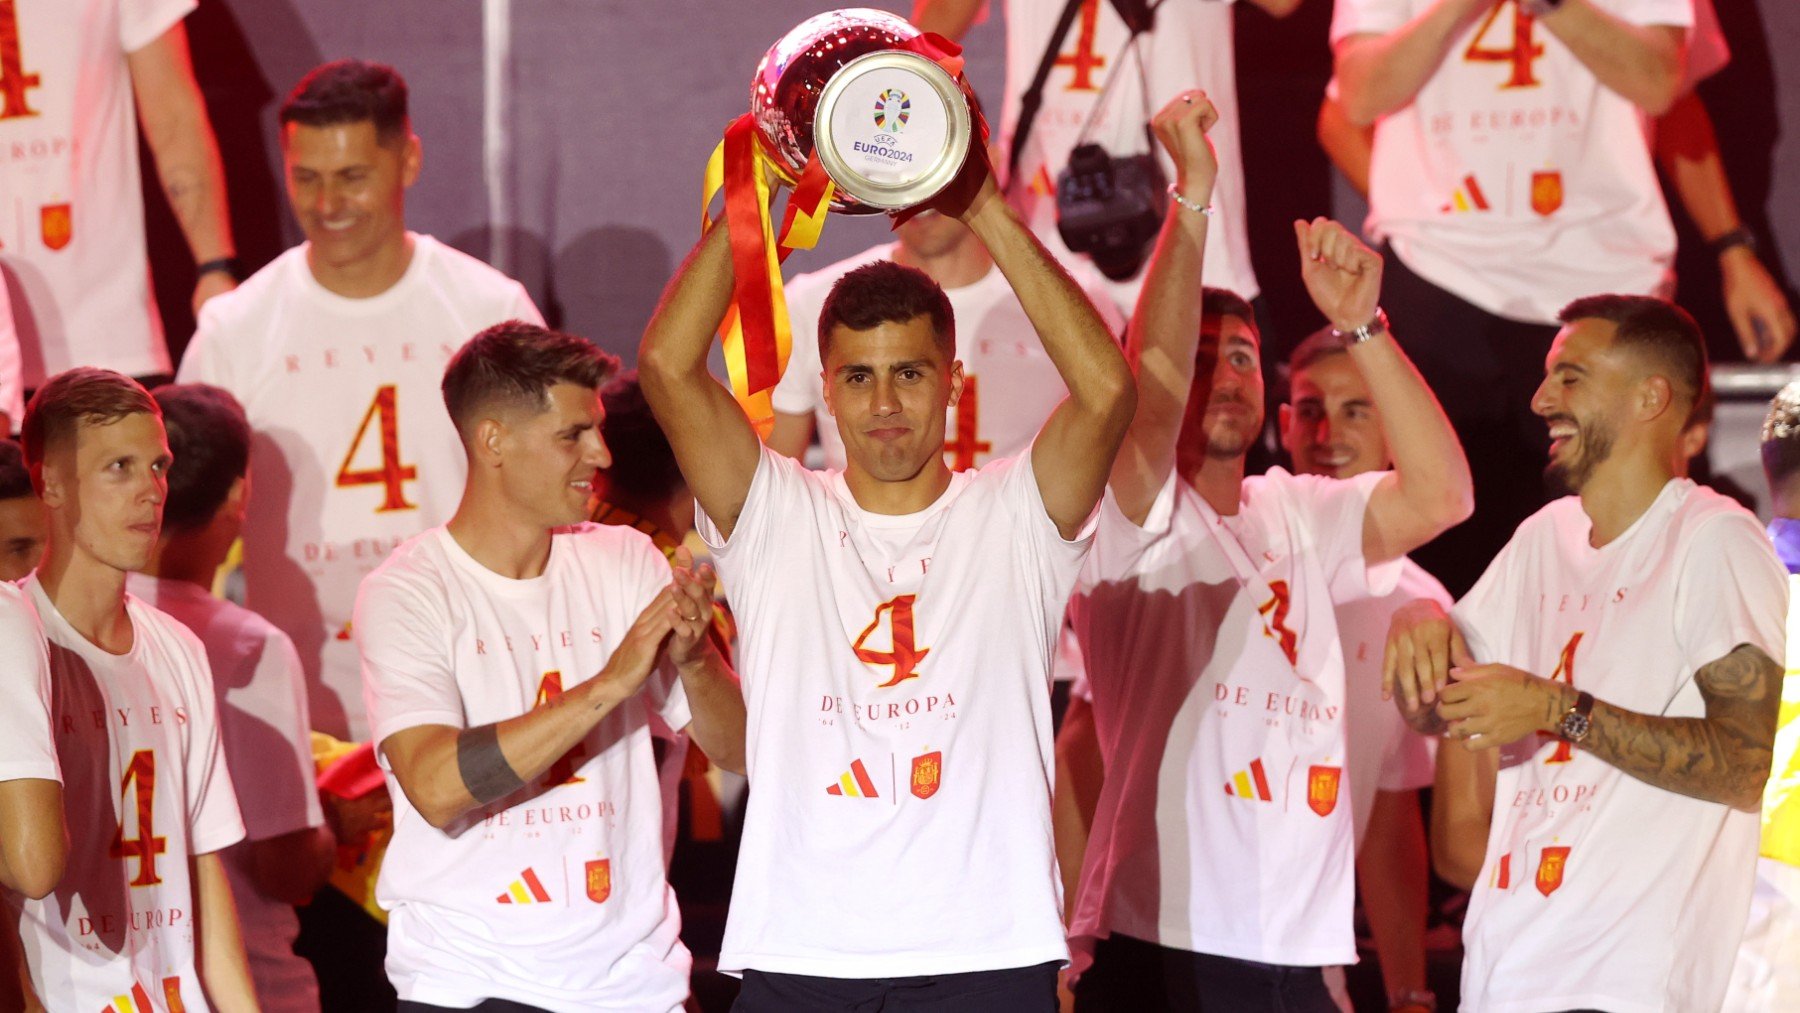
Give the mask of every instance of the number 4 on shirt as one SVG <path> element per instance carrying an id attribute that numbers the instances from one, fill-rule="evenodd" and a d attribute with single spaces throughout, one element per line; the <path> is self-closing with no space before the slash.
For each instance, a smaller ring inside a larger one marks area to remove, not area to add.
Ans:
<path id="1" fill-rule="evenodd" d="M 889 688 L 918 675 L 915 667 L 929 654 L 929 648 L 917 648 L 915 644 L 914 610 L 916 595 L 905 594 L 878 605 L 873 619 L 852 645 L 857 658 L 868 664 L 892 667 L 892 677 L 876 688 Z M 890 650 L 882 651 L 864 646 L 883 623 L 884 618 L 888 619 Z"/>
<path id="2" fill-rule="evenodd" d="M 1463 59 L 1468 62 L 1487 62 L 1510 63 L 1511 75 L 1500 86 L 1501 90 L 1539 86 L 1540 82 L 1534 74 L 1534 62 L 1544 55 L 1544 45 L 1533 38 L 1534 18 L 1521 8 L 1517 0 L 1510 0 L 1492 6 L 1463 54 Z M 1509 6 L 1513 9 L 1511 46 L 1483 46 L 1502 10 Z"/>
<path id="3" fill-rule="evenodd" d="M 1556 668 L 1550 677 L 1552 681 L 1560 680 L 1573 687 L 1574 683 L 1575 652 L 1584 635 L 1584 632 L 1575 632 L 1562 650 Z M 1555 751 L 1545 762 L 1549 764 L 1569 763 L 1572 759 L 1573 746 L 1567 742 L 1559 742 Z"/>
<path id="4" fill-rule="evenodd" d="M 365 414 L 336 476 L 336 487 L 346 488 L 364 485 L 381 485 L 386 493 L 376 512 L 416 509 L 416 505 L 406 499 L 404 483 L 417 478 L 417 466 L 402 464 L 399 443 L 396 385 L 391 384 L 380 387 Z M 352 470 L 351 466 L 369 430 L 371 420 L 378 420 L 381 458 L 380 467 Z"/>
<path id="5" fill-rule="evenodd" d="M 153 886 L 162 882 L 157 870 L 157 856 L 166 853 L 168 839 L 154 835 L 154 800 L 156 781 L 156 758 L 153 750 L 145 749 L 135 752 L 121 779 L 121 804 L 129 798 L 135 804 L 130 807 L 135 813 L 135 837 L 125 838 L 126 821 L 123 812 L 109 851 L 110 857 L 127 860 L 135 858 L 138 862 L 137 873 L 131 881 L 132 887 Z"/>

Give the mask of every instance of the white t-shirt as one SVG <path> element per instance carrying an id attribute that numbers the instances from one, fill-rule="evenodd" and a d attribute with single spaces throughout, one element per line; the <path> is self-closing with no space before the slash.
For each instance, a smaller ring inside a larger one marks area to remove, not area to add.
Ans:
<path id="1" fill-rule="evenodd" d="M 1044 509 L 1029 455 L 954 474 L 946 491 L 926 509 L 902 517 L 864 512 L 837 472 L 815 472 L 765 449 L 729 542 L 702 513 L 698 530 L 713 549 L 740 631 L 738 660 L 749 716 L 747 746 L 751 789 L 719 968 L 846 978 L 891 977 L 1011 968 L 1067 959 L 1048 803 L 1053 767 L 1049 680 L 1057 633 L 1088 539 L 1065 541 Z"/>
<path id="2" fill-rule="evenodd" d="M 1576 1008 L 1641 1011 L 1718 1009 L 1746 918 L 1758 841 L 1758 815 L 1650 786 L 1587 752 L 1544 736 L 1523 741 L 1516 764 L 1501 769 L 1481 882 L 1474 891 L 1464 928 L 1463 1008 L 1471 1013 Z M 1626 532 L 1599 549 L 1589 546 L 1590 522 L 1575 496 L 1557 500 L 1527 519 L 1453 613 L 1476 660 L 1510 665 L 1547 678 L 1563 678 L 1612 706 L 1663 717 L 1702 717 L 1706 708 L 1693 675 L 1744 643 L 1783 659 L 1788 579 L 1755 518 L 1732 501 L 1685 479 L 1675 479 Z"/>
<path id="3" fill-rule="evenodd" d="M 1155 28 L 1136 43 L 1144 63 L 1122 51 L 1129 33 L 1110 0 L 1084 0 L 1081 12 L 1063 40 L 1057 65 L 1050 73 L 1019 164 L 1019 181 L 1009 185 L 1009 198 L 1019 203 L 1034 232 L 1066 264 L 1086 260 L 1068 251 L 1056 229 L 1054 185 L 1115 64 L 1122 64 L 1088 137 L 1115 155 L 1139 154 L 1155 149 L 1170 183 L 1176 180 L 1173 164 L 1145 130 L 1150 117 L 1183 90 L 1204 89 L 1219 111 L 1219 121 L 1209 132 L 1219 165 L 1212 203 L 1219 212 L 1208 232 L 1205 254 L 1206 282 L 1253 300 L 1260 291 L 1251 269 L 1245 212 L 1245 187 L 1240 151 L 1231 3 L 1220 0 L 1174 0 L 1156 5 Z M 1053 0 L 1007 0 L 1005 7 L 1007 62 L 1005 96 L 998 138 L 1002 172 L 1020 111 L 1019 104 L 1049 44 L 1063 5 Z M 1103 282 L 1120 305 L 1134 306 L 1144 276 L 1141 272 L 1125 283 Z"/>
<path id="4" fill-rule="evenodd" d="M 150 287 L 133 88 L 125 56 L 154 42 L 196 7 L 196 0 L 27 0 L 8 5 L 13 24 L 0 23 L 0 34 L 17 43 L 18 72 L 28 76 L 23 87 L 0 88 L 0 266 L 23 294 L 23 306 L 14 305 L 27 386 L 38 387 L 47 377 L 77 365 L 101 365 L 133 376 L 169 371 L 170 362 Z"/>
<path id="5" fill-rule="evenodd" d="M 425 235 L 414 234 L 414 257 L 400 281 L 379 296 L 351 300 L 322 288 L 306 264 L 306 244 L 287 251 L 233 292 L 207 302 L 180 368 L 180 381 L 209 383 L 228 389 L 242 402 L 255 435 L 251 465 L 256 492 L 249 503 L 244 542 L 245 603 L 291 637 L 307 670 L 313 727 L 341 738 L 364 739 L 360 670 L 350 625 L 357 586 L 400 542 L 450 518 L 463 492 L 466 458 L 440 394 L 443 371 L 451 355 L 478 331 L 512 317 L 542 323 L 522 286 L 482 263 Z"/>
<path id="6" fill-rule="evenodd" d="M 1648 120 L 1640 108 L 1605 86 L 1548 29 L 1529 21 L 1529 45 L 1540 55 L 1514 60 L 1521 14 L 1516 2 L 1501 2 L 1454 41 L 1443 61 L 1412 102 L 1378 120 L 1371 159 L 1369 235 L 1388 241 L 1405 265 L 1426 280 L 1497 316 L 1550 325 L 1572 299 L 1600 292 L 1659 294 L 1669 289 L 1675 238 L 1647 141 Z M 1433 0 L 1338 0 L 1331 30 L 1333 43 L 1356 33 L 1392 33 L 1429 8 Z M 1636 25 L 1689 26 L 1693 21 L 1693 0 L 1594 0 L 1607 13 Z"/>
<path id="7" fill-rule="evenodd" d="M 0 278 L 0 411 L 6 412 L 11 419 L 10 430 L 16 430 L 22 420 L 24 405 L 22 363 L 19 334 L 14 319 L 6 284 Z"/>
<path id="8" fill-rule="evenodd" d="M 51 710 L 52 688 L 44 634 L 31 600 L 15 584 L 0 582 L 0 658 L 8 659 L 0 676 L 0 781 L 27 779 L 63 781 L 52 736 Z"/>
<path id="9" fill-rule="evenodd" d="M 292 950 L 300 927 L 294 907 L 259 890 L 251 865 L 250 843 L 321 825 L 323 817 L 315 784 L 303 670 L 289 638 L 258 615 L 217 597 L 194 583 L 133 574 L 127 578 L 130 592 L 183 624 L 199 638 L 205 649 L 216 693 L 223 746 L 245 832 L 245 840 L 226 849 L 222 857 L 235 899 L 242 938 L 263 1013 L 318 1011 L 318 985 L 311 964 Z"/>
<path id="10" fill-rule="evenodd" d="M 1382 662 L 1392 617 L 1398 608 L 1418 599 L 1429 599 L 1449 610 L 1454 601 L 1438 580 L 1410 560 L 1404 561 L 1396 588 L 1390 595 L 1347 602 L 1337 605 L 1337 624 L 1342 641 L 1348 688 L 1346 708 L 1349 741 L 1347 777 L 1355 826 L 1355 838 L 1359 851 L 1367 831 L 1376 793 L 1409 791 L 1431 786 L 1434 780 L 1436 739 L 1414 733 L 1406 724 L 1393 701 L 1381 697 Z"/>
<path id="11" fill-rule="evenodd" d="M 473 811 L 447 832 L 434 828 L 414 809 L 390 771 L 387 784 L 394 803 L 394 833 L 377 885 L 377 900 L 389 913 L 387 971 L 401 999 L 460 1009 L 494 997 L 560 1012 L 679 1010 L 688 993 L 689 954 L 679 941 L 679 911 L 664 874 L 660 788 L 651 745 L 651 714 L 678 731 L 691 720 L 682 688 L 666 665 L 535 783 L 498 803 Z M 627 527 L 586 524 L 556 532 L 544 574 L 529 580 L 506 579 L 478 563 L 440 526 L 409 540 L 363 583 L 357 606 L 357 642 L 363 657 L 368 711 L 377 744 L 403 729 L 424 725 L 476 727 L 516 717 L 599 673 L 640 613 L 670 582 L 669 564 L 646 535 Z"/>
<path id="12" fill-rule="evenodd" d="M 1362 525 L 1368 499 L 1382 472 L 1339 481 L 1276 470 L 1243 482 L 1241 510 L 1222 519 L 1189 484 L 1172 472 L 1141 527 L 1126 518 L 1109 492 L 1102 506 L 1096 543 L 1071 608 L 1087 665 L 1096 729 L 1107 773 L 1097 805 L 1070 936 L 1097 939 L 1116 933 L 1178 949 L 1291 966 L 1351 963 L 1356 959 L 1352 922 L 1354 883 L 1353 826 L 1342 785 L 1345 756 L 1345 670 L 1332 601 L 1388 591 L 1398 567 L 1367 568 L 1362 555 Z"/>
<path id="13" fill-rule="evenodd" d="M 950 409 L 946 423 L 945 462 L 956 471 L 1025 452 L 1053 410 L 1067 395 L 1067 388 L 1012 289 L 997 267 L 971 285 L 945 290 L 953 309 L 958 357 L 965 371 L 961 403 Z M 819 314 L 833 284 L 847 272 L 867 264 L 892 259 L 898 244 L 879 246 L 815 272 L 798 276 L 787 283 L 786 294 L 792 323 L 793 343 L 787 370 L 771 395 L 773 408 L 786 414 L 812 414 L 828 469 L 841 470 L 847 465 L 844 444 L 825 404 L 818 341 Z M 1071 269 L 1113 334 L 1121 334 L 1125 323 L 1111 296 L 1091 271 L 1076 263 Z"/>
<path id="14" fill-rule="evenodd" d="M 144 1009 L 150 996 L 159 1010 L 181 1003 L 191 1013 L 208 1010 L 195 962 L 197 904 L 187 858 L 224 849 L 242 838 L 243 829 L 220 741 L 212 679 L 202 645 L 187 628 L 133 596 L 125 599 L 134 642 L 126 655 L 108 654 L 84 639 L 58 612 L 33 574 L 24 585 L 44 625 L 51 668 L 55 738 L 63 777 L 65 814 L 72 836 L 65 875 L 57 889 L 43 900 L 8 899 L 20 913 L 19 930 L 34 989 L 49 1010 Z"/>

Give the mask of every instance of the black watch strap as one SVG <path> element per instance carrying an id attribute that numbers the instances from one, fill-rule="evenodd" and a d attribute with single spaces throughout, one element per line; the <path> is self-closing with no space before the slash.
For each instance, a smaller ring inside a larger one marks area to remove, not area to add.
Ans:
<path id="1" fill-rule="evenodd" d="M 222 257 L 196 264 L 196 278 L 213 273 L 226 273 L 235 279 L 237 276 L 238 264 L 235 257 Z"/>
<path id="2" fill-rule="evenodd" d="M 1738 247 L 1744 247 L 1754 254 L 1758 252 L 1758 244 L 1754 235 L 1748 227 L 1741 225 L 1721 235 L 1708 241 L 1707 245 L 1715 257 L 1723 254 L 1729 250 Z"/>

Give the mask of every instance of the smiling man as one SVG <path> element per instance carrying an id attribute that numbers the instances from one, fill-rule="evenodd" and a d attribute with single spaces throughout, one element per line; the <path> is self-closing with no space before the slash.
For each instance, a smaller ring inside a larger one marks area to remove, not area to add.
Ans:
<path id="1" fill-rule="evenodd" d="M 450 522 L 407 541 L 363 584 L 356 612 L 373 735 L 395 791 L 394 835 L 377 896 L 390 915 L 389 971 L 405 1013 L 445 1009 L 582 1013 L 595 1010 L 680 1011 L 687 996 L 690 957 L 679 939 L 677 904 L 664 876 L 660 795 L 650 719 L 692 738 L 719 766 L 742 771 L 744 704 L 735 679 L 711 641 L 711 581 L 678 549 L 675 573 L 648 535 L 628 526 L 583 524 L 599 470 L 609 464 L 599 388 L 618 362 L 580 338 L 512 321 L 477 334 L 453 359 L 443 379 L 443 398 L 469 456 L 469 480 Z"/>
<path id="2" fill-rule="evenodd" d="M 1394 620 L 1384 672 L 1416 730 L 1446 732 L 1435 804 L 1444 807 L 1444 826 L 1493 823 L 1464 926 L 1463 1009 L 1719 1009 L 1746 918 L 1758 839 L 1758 811 L 1770 769 L 1783 666 L 1788 581 L 1756 518 L 1732 501 L 1682 477 L 1690 418 L 1708 394 L 1704 340 L 1689 314 L 1652 296 L 1602 295 L 1566 306 L 1531 409 L 1547 423 L 1551 440 L 1549 472 L 1572 492 L 1529 517 L 1449 616 L 1433 602 L 1407 606 Z"/>

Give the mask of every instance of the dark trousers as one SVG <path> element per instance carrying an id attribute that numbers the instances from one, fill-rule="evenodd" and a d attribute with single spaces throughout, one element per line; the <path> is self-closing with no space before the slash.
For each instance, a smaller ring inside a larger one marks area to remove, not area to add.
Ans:
<path id="1" fill-rule="evenodd" d="M 395 1009 L 395 993 L 385 973 L 386 927 L 332 886 L 319 888 L 312 903 L 298 909 L 301 928 L 294 950 L 312 963 L 319 984 L 321 1010 L 336 1012 L 381 1013 Z"/>
<path id="2" fill-rule="evenodd" d="M 1493 315 L 1415 275 L 1390 249 L 1384 249 L 1383 306 L 1389 315 L 1393 333 L 1431 387 L 1456 430 L 1469 461 L 1474 482 L 1475 506 L 1473 517 L 1412 554 L 1414 560 L 1440 579 L 1457 598 L 1466 592 L 1508 540 L 1520 522 L 1547 502 L 1543 476 L 1549 443 L 1545 423 L 1531 411 L 1531 398 L 1544 377 L 1544 361 L 1558 327 L 1517 322 Z"/>
<path id="3" fill-rule="evenodd" d="M 489 999 L 465 1010 L 438 1006 L 404 1000 L 399 1001 L 396 1013 L 547 1013 L 540 1008 L 504 999 Z"/>
<path id="4" fill-rule="evenodd" d="M 1074 991 L 1076 1013 L 1331 1013 L 1337 1010 L 1318 967 L 1279 966 L 1170 948 L 1115 934 L 1097 942 L 1092 965 L 1078 978 Z"/>
<path id="5" fill-rule="evenodd" d="M 742 988 L 732 1010 L 736 1013 L 791 1013 L 852 1011 L 859 1013 L 1050 1013 L 1057 1009 L 1057 961 L 1028 967 L 973 972 L 879 979 L 847 979 L 745 971 Z"/>

